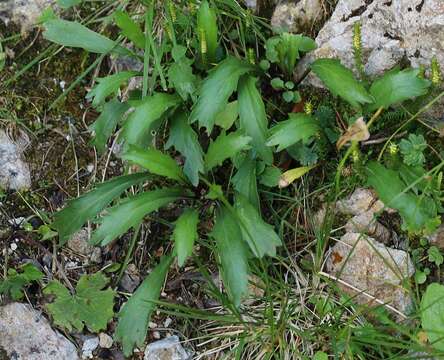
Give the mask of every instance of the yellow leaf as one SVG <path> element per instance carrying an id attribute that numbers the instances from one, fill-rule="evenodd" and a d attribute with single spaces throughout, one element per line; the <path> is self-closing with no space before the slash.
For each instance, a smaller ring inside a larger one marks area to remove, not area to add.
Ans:
<path id="1" fill-rule="evenodd" d="M 363 118 L 364 117 L 360 117 L 356 122 L 349 126 L 346 132 L 341 136 L 336 145 L 338 150 L 344 146 L 347 142 L 352 141 L 364 141 L 369 139 L 370 135 L 366 124 Z"/>
<path id="2" fill-rule="evenodd" d="M 301 177 L 316 166 L 317 165 L 312 165 L 314 166 L 309 166 L 296 168 L 289 170 L 282 174 L 279 181 L 279 186 L 280 188 L 284 188 L 288 186 L 292 183 L 297 179 Z"/>

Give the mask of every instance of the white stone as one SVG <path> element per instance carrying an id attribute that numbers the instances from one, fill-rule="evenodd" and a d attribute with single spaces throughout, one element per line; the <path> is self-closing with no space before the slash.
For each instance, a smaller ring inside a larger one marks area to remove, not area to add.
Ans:
<path id="1" fill-rule="evenodd" d="M 31 185 L 31 180 L 29 167 L 22 157 L 24 149 L 20 141 L 14 141 L 2 130 L 0 130 L 0 188 L 16 190 L 23 190 L 28 189 Z"/>
<path id="2" fill-rule="evenodd" d="M 82 358 L 84 359 L 88 359 L 93 358 L 93 353 L 97 348 L 99 345 L 99 338 L 97 337 L 90 337 L 85 340 L 82 347 Z"/>
<path id="3" fill-rule="evenodd" d="M 0 3 L 0 20 L 2 20 L 7 24 L 11 21 L 21 26 L 22 31 L 26 31 L 30 29 L 34 25 L 35 25 L 44 10 L 49 7 L 53 7 L 56 1 L 52 0 L 5 0 Z"/>
<path id="4" fill-rule="evenodd" d="M 302 32 L 306 28 L 312 25 L 317 20 L 321 19 L 323 15 L 322 0 L 301 0 L 299 1 L 285 1 L 278 4 L 275 9 L 271 21 L 271 25 L 276 29 L 296 33 Z"/>
<path id="5" fill-rule="evenodd" d="M 113 344 L 113 340 L 112 337 L 105 333 L 100 333 L 99 336 L 99 345 L 101 348 L 105 348 L 107 349 L 111 348 Z"/>
<path id="6" fill-rule="evenodd" d="M 11 359 L 18 360 L 75 360 L 79 359 L 76 348 L 72 343 L 59 333 L 53 330 L 45 317 L 39 312 L 33 309 L 30 305 L 21 303 L 11 303 L 0 308 L 0 350 L 4 350 Z"/>
<path id="7" fill-rule="evenodd" d="M 150 343 L 146 348 L 144 355 L 144 360 L 190 360 L 191 356 L 181 345 L 178 336 L 172 336 L 162 340 Z"/>
<path id="8" fill-rule="evenodd" d="M 352 43 L 354 22 L 360 21 L 362 25 L 362 49 L 364 56 L 365 69 L 368 75 L 379 75 L 396 65 L 403 59 L 408 59 L 413 67 L 423 65 L 430 67 L 431 60 L 435 55 L 440 63 L 444 65 L 444 0 L 396 0 L 392 1 L 382 0 L 375 0 L 370 2 L 365 0 L 339 0 L 333 15 L 319 33 L 316 39 L 318 49 L 306 56 L 298 65 L 296 77 L 300 77 L 311 62 L 318 58 L 339 58 L 343 64 L 350 68 L 354 68 L 354 61 Z M 312 73 L 307 80 L 314 85 L 321 85 Z"/>

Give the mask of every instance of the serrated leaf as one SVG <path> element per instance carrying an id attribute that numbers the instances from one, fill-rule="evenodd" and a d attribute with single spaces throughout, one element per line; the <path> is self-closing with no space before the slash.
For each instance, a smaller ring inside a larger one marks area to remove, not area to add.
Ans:
<path id="1" fill-rule="evenodd" d="M 112 51 L 121 54 L 127 54 L 129 53 L 119 46 L 112 40 L 89 29 L 80 23 L 58 19 L 50 19 L 44 23 L 45 29 L 46 29 L 43 33 L 44 38 L 57 44 L 69 47 L 81 48 L 90 52 L 104 54 Z"/>
<path id="2" fill-rule="evenodd" d="M 248 289 L 248 275 L 249 271 L 248 260 L 248 251 L 244 244 L 239 226 L 236 220 L 229 210 L 222 206 L 217 212 L 214 226 L 211 235 L 216 241 L 217 249 L 217 253 L 220 259 L 220 264 L 222 279 L 225 287 L 230 298 L 236 306 L 239 306 L 243 295 L 247 293 Z"/>
<path id="3" fill-rule="evenodd" d="M 175 227 L 173 233 L 173 238 L 175 243 L 175 247 L 177 251 L 178 264 L 181 268 L 184 265 L 187 258 L 192 255 L 193 247 L 196 240 L 198 239 L 197 226 L 199 219 L 199 214 L 197 210 L 191 209 L 186 209 L 182 214 L 175 222 Z"/>
<path id="4" fill-rule="evenodd" d="M 257 190 L 256 169 L 256 161 L 247 156 L 241 164 L 238 170 L 234 176 L 233 175 L 232 181 L 235 190 L 239 193 L 245 196 L 258 210 L 260 209 L 259 202 L 259 195 Z"/>
<path id="5" fill-rule="evenodd" d="M 375 189 L 379 197 L 387 207 L 398 210 L 408 231 L 415 233 L 420 233 L 425 229 L 432 225 L 432 222 L 436 221 L 437 215 L 437 209 L 433 199 L 425 195 L 417 196 L 411 192 L 406 190 L 407 187 L 400 178 L 399 174 L 393 170 L 387 169 L 382 165 L 376 162 L 370 162 L 367 166 L 368 184 Z"/>
<path id="6" fill-rule="evenodd" d="M 186 179 L 182 171 L 182 170 L 174 159 L 158 150 L 153 148 L 145 149 L 140 148 L 134 145 L 130 145 L 128 150 L 122 155 L 122 159 L 136 163 L 154 174 L 166 177 L 170 179 L 182 182 Z"/>
<path id="7" fill-rule="evenodd" d="M 253 70 L 252 65 L 233 57 L 228 57 L 216 67 L 210 71 L 208 76 L 204 81 L 199 93 L 199 97 L 192 111 L 190 118 L 191 123 L 199 120 L 199 126 L 207 128 L 207 133 L 210 134 L 214 126 L 217 115 L 226 107 L 229 98 L 236 89 L 238 84 L 239 78 L 243 75 Z"/>
<path id="8" fill-rule="evenodd" d="M 44 275 L 37 267 L 30 263 L 28 263 L 19 267 L 17 271 L 13 269 L 8 269 L 8 275 L 4 280 L 0 280 L 0 294 L 10 295 L 12 299 L 16 301 L 22 299 L 24 295 L 23 289 L 34 281 L 41 280 Z"/>
<path id="9" fill-rule="evenodd" d="M 422 298 L 420 307 L 421 309 L 421 322 L 422 328 L 426 331 L 428 339 L 433 348 L 444 352 L 444 286 L 437 283 L 429 284 Z"/>
<path id="10" fill-rule="evenodd" d="M 276 167 L 272 166 L 268 166 L 260 176 L 260 183 L 266 186 L 270 187 L 274 187 L 278 186 L 280 178 L 282 173 L 280 169 Z"/>
<path id="11" fill-rule="evenodd" d="M 189 124 L 185 113 L 180 113 L 174 117 L 170 124 L 170 133 L 166 148 L 173 147 L 185 157 L 184 172 L 194 187 L 197 186 L 199 182 L 199 173 L 204 173 L 204 167 L 203 152 L 195 132 Z"/>
<path id="12" fill-rule="evenodd" d="M 225 108 L 218 115 L 217 113 L 215 124 L 226 130 L 230 129 L 239 116 L 238 101 L 236 100 L 227 104 Z"/>
<path id="13" fill-rule="evenodd" d="M 152 177 L 148 174 L 139 173 L 117 177 L 109 181 L 100 184 L 93 190 L 76 199 L 70 201 L 66 207 L 54 215 L 55 220 L 51 226 L 59 232 L 59 243 L 62 245 L 89 220 L 93 218 L 123 192 L 129 187 L 144 181 Z"/>
<path id="14" fill-rule="evenodd" d="M 249 136 L 252 138 L 252 148 L 265 163 L 270 164 L 273 162 L 273 154 L 271 149 L 266 146 L 267 131 L 268 123 L 266 115 L 265 108 L 261 95 L 256 86 L 256 78 L 249 76 L 243 76 L 239 82 L 238 95 L 238 103 L 241 129 Z"/>
<path id="15" fill-rule="evenodd" d="M 190 97 L 194 100 L 198 79 L 193 73 L 192 66 L 190 65 L 194 62 L 191 59 L 183 58 L 170 65 L 168 70 L 168 74 L 169 86 L 175 89 L 185 102 Z"/>
<path id="16" fill-rule="evenodd" d="M 249 245 L 250 249 L 255 256 L 259 258 L 263 257 L 264 255 L 275 256 L 276 254 L 276 247 L 281 245 L 281 241 L 279 237 L 275 232 L 272 226 L 266 223 L 261 217 L 257 209 L 241 194 L 236 195 L 235 209 L 237 216 L 237 220 L 241 229 L 243 240 Z"/>
<path id="17" fill-rule="evenodd" d="M 89 92 L 86 97 L 88 99 L 93 99 L 92 104 L 95 108 L 96 107 L 103 103 L 109 95 L 117 93 L 123 83 L 127 82 L 131 78 L 138 74 L 134 71 L 124 71 L 102 78 L 97 78 L 97 84 Z"/>
<path id="18" fill-rule="evenodd" d="M 428 80 L 418 77 L 420 69 L 408 69 L 401 71 L 398 69 L 386 73 L 381 77 L 371 84 L 370 93 L 375 99 L 375 103 L 369 106 L 367 110 L 370 111 L 374 110 L 380 107 L 386 109 L 395 104 L 420 96 L 425 95 L 431 84 Z"/>
<path id="19" fill-rule="evenodd" d="M 102 111 L 100 115 L 93 124 L 90 125 L 89 130 L 93 132 L 94 136 L 92 140 L 91 139 L 91 144 L 96 147 L 99 153 L 103 153 L 105 151 L 107 142 L 109 138 L 113 133 L 117 125 L 124 115 L 129 108 L 129 104 L 120 102 L 116 99 L 113 99 L 106 103 L 105 103 Z"/>
<path id="20" fill-rule="evenodd" d="M 128 301 L 122 307 L 118 315 L 119 319 L 115 334 L 115 338 L 122 344 L 125 356 L 130 356 L 135 346 L 141 347 L 145 340 L 151 315 L 156 306 L 155 301 L 158 301 L 162 287 L 164 283 L 169 268 L 173 259 L 172 256 L 162 258 L 160 262 L 138 288 Z"/>
<path id="21" fill-rule="evenodd" d="M 278 146 L 277 151 L 281 151 L 301 140 L 305 142 L 311 137 L 317 134 L 320 130 L 319 125 L 315 118 L 309 115 L 299 113 L 294 115 L 293 113 L 289 115 L 289 119 L 279 123 L 270 129 L 270 135 L 266 144 L 268 146 Z"/>
<path id="22" fill-rule="evenodd" d="M 146 215 L 178 199 L 184 195 L 183 190 L 176 188 L 166 188 L 157 190 L 149 191 L 130 197 L 126 199 L 116 206 L 107 209 L 106 214 L 99 220 L 100 226 L 93 234 L 90 241 L 91 244 L 104 246 L 123 234 L 132 227 L 140 223 Z"/>
<path id="23" fill-rule="evenodd" d="M 148 146 L 149 133 L 156 122 L 158 120 L 170 109 L 178 105 L 181 101 L 179 96 L 162 93 L 156 93 L 153 95 L 145 98 L 135 106 L 135 110 L 129 115 L 123 126 L 122 136 L 126 143 L 141 146 Z"/>
<path id="24" fill-rule="evenodd" d="M 311 66 L 312 71 L 316 74 L 333 94 L 339 96 L 351 104 L 354 108 L 359 108 L 364 104 L 370 104 L 374 102 L 374 100 L 368 93 L 362 84 L 355 79 L 351 70 L 342 65 L 339 60 L 331 59 L 317 59 Z"/>
<path id="25" fill-rule="evenodd" d="M 141 49 L 145 49 L 145 36 L 139 26 L 125 11 L 117 10 L 114 14 L 114 18 L 117 26 L 121 29 L 122 34 L 126 37 L 136 46 Z"/>
<path id="26" fill-rule="evenodd" d="M 218 35 L 217 18 L 215 13 L 213 9 L 211 9 L 207 0 L 203 0 L 200 5 L 197 17 L 197 28 L 200 41 L 200 44 L 205 43 L 207 52 L 206 55 L 210 63 L 214 63 L 216 60 L 216 52 L 218 45 Z"/>
<path id="27" fill-rule="evenodd" d="M 222 164 L 225 160 L 234 156 L 241 151 L 250 149 L 251 137 L 245 136 L 239 131 L 227 134 L 221 133 L 215 140 L 210 143 L 207 153 L 205 156 L 205 167 L 207 171 L 211 170 L 213 168 L 218 165 Z"/>
<path id="28" fill-rule="evenodd" d="M 114 314 L 113 309 L 115 292 L 110 288 L 103 290 L 108 283 L 108 279 L 100 272 L 90 275 L 82 275 L 76 287 L 76 292 L 73 296 L 59 281 L 51 281 L 43 290 L 44 294 L 50 294 L 55 295 L 55 301 L 47 305 L 47 309 L 52 316 L 56 324 L 71 331 L 73 327 L 82 332 L 85 324 L 92 332 L 98 332 L 106 328 L 108 323 L 112 318 Z"/>

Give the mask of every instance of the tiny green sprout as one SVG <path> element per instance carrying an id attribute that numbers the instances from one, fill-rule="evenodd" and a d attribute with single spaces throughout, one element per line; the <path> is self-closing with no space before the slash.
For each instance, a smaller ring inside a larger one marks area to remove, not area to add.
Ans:
<path id="1" fill-rule="evenodd" d="M 255 63 L 255 57 L 254 50 L 251 48 L 249 48 L 248 51 L 248 61 L 253 65 L 255 65 L 256 61 Z"/>
<path id="2" fill-rule="evenodd" d="M 440 84 L 442 80 L 442 75 L 440 65 L 436 57 L 433 57 L 431 64 L 431 78 L 432 84 L 436 86 Z"/>
<path id="3" fill-rule="evenodd" d="M 31 232 L 33 231 L 33 227 L 30 223 L 26 221 L 27 222 L 23 222 L 21 226 L 26 232 Z"/>
<path id="4" fill-rule="evenodd" d="M 175 9 L 175 6 L 172 0 L 168 0 L 168 8 L 171 18 L 171 19 L 173 23 L 177 21 L 177 17 Z"/>
<path id="5" fill-rule="evenodd" d="M 285 87 L 289 90 L 295 89 L 294 88 L 295 84 L 291 81 L 287 81 L 286 83 L 285 81 Z"/>
<path id="6" fill-rule="evenodd" d="M 313 113 L 313 105 L 310 101 L 306 101 L 308 102 L 305 102 L 304 106 L 304 110 L 305 114 L 310 115 Z"/>
<path id="7" fill-rule="evenodd" d="M 352 153 L 352 161 L 355 163 L 359 162 L 361 155 L 359 149 L 355 148 Z"/>
<path id="8" fill-rule="evenodd" d="M 269 70 L 270 66 L 270 62 L 269 61 L 264 59 L 260 61 L 259 66 L 263 71 L 265 71 Z"/>
<path id="9" fill-rule="evenodd" d="M 286 101 L 288 103 L 292 102 L 294 99 L 294 92 L 290 91 L 285 91 L 287 92 L 284 92 L 282 96 L 283 96 L 284 101 Z"/>
<path id="10" fill-rule="evenodd" d="M 425 77 L 426 68 L 422 63 L 419 67 L 419 71 L 418 76 L 419 78 L 424 79 Z"/>
<path id="11" fill-rule="evenodd" d="M 274 90 L 280 90 L 284 88 L 284 81 L 282 79 L 278 78 L 273 78 L 270 83 Z"/>
<path id="12" fill-rule="evenodd" d="M 429 262 L 431 262 L 435 264 L 436 266 L 440 266 L 444 262 L 444 258 L 439 249 L 435 246 L 431 246 L 427 251 L 428 257 Z"/>
<path id="13" fill-rule="evenodd" d="M 389 154 L 391 155 L 395 155 L 399 152 L 399 148 L 397 144 L 393 143 L 392 142 L 389 146 L 388 151 L 389 149 Z"/>

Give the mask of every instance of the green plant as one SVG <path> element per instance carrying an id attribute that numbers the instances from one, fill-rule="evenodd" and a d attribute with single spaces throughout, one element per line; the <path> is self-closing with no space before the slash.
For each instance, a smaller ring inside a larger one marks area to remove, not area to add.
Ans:
<path id="1" fill-rule="evenodd" d="M 399 145 L 399 148 L 403 156 L 403 160 L 406 165 L 411 166 L 423 166 L 425 162 L 424 150 L 427 148 L 427 143 L 422 135 L 409 134 L 408 140 L 402 139 Z"/>
<path id="2" fill-rule="evenodd" d="M 24 288 L 32 283 L 32 282 L 41 280 L 43 277 L 43 273 L 32 264 L 28 263 L 19 267 L 17 270 L 10 268 L 7 273 L 7 277 L 0 282 L 0 294 L 5 294 L 10 296 L 14 300 L 21 300 L 24 296 Z"/>

